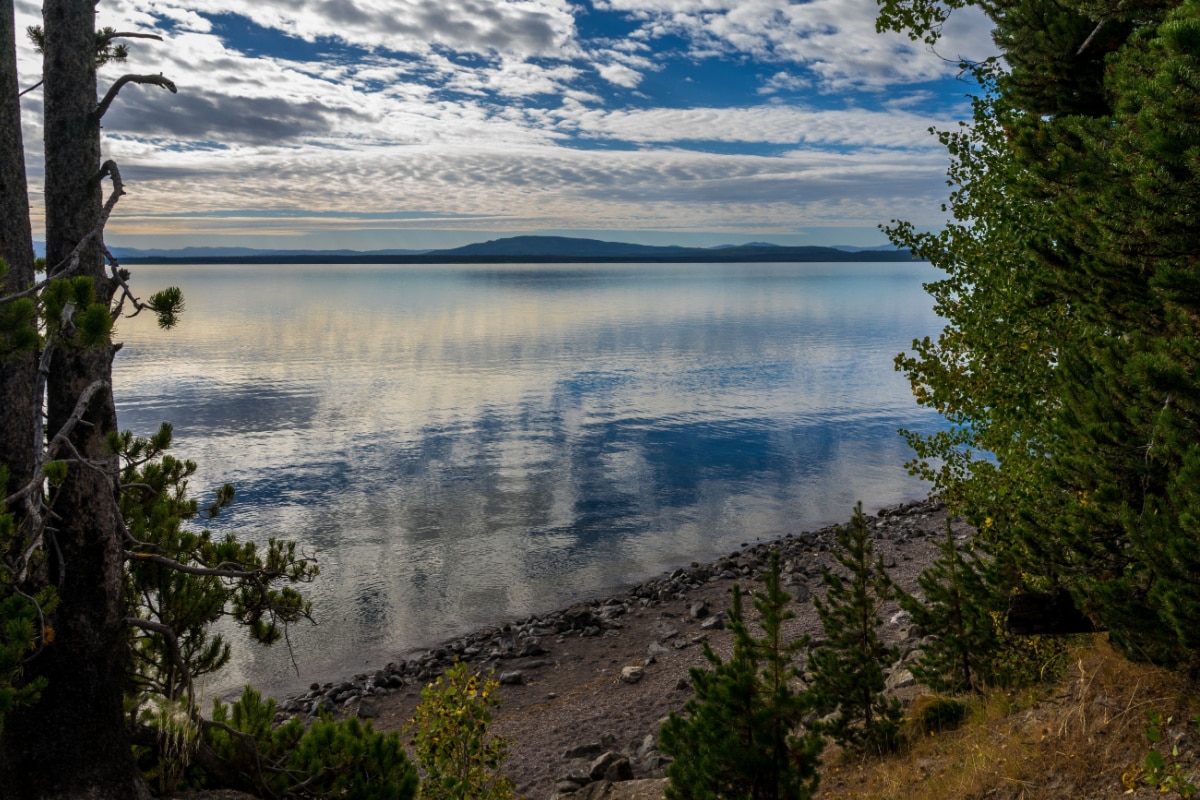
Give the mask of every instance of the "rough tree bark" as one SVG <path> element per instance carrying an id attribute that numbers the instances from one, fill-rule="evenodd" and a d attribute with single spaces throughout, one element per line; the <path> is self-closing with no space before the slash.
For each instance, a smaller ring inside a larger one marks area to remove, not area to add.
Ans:
<path id="1" fill-rule="evenodd" d="M 14 8 L 11 0 L 0 0 L 0 255 L 9 265 L 7 276 L 0 284 L 0 296 L 26 288 L 34 279 L 33 254 L 20 113 L 19 88 L 16 59 Z M 32 351 L 10 359 L 0 359 L 0 406 L 3 410 L 3 424 L 0 428 L 0 462 L 9 468 L 10 478 L 8 486 L 0 486 L 0 493 L 6 495 L 30 481 L 34 467 L 34 416 L 36 412 L 34 393 L 37 365 L 37 353 Z"/>
<path id="2" fill-rule="evenodd" d="M 122 692 L 128 640 L 122 601 L 123 541 L 118 508 L 115 457 L 106 453 L 105 436 L 117 426 L 111 388 L 112 349 L 55 345 L 47 386 L 48 430 L 53 435 L 69 417 L 82 393 L 99 383 L 80 425 L 74 427 L 70 441 L 81 457 L 110 470 L 72 463 L 66 480 L 53 497 L 54 518 L 47 545 L 47 578 L 58 587 L 59 605 L 53 619 L 55 638 L 26 668 L 27 675 L 49 678 L 40 702 L 9 714 L 0 744 L 0 782 L 6 798 L 125 800 L 150 797 L 133 759 L 122 714 Z M 47 263 L 52 271 L 100 223 L 101 199 L 99 121 L 97 114 L 94 0 L 47 0 L 43 5 Z M 113 294 L 112 281 L 106 277 L 101 246 L 96 240 L 83 253 L 76 274 L 94 278 L 98 303 L 106 303 Z"/>

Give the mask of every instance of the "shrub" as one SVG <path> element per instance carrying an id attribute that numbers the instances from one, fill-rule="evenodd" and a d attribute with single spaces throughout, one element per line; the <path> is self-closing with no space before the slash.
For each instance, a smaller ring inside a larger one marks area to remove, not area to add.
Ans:
<path id="1" fill-rule="evenodd" d="M 280 727 L 272 727 L 276 705 L 272 699 L 264 703 L 258 693 L 246 686 L 241 698 L 230 707 L 215 700 L 212 722 L 204 725 L 205 741 L 223 768 L 232 768 L 237 777 L 225 773 L 222 782 L 270 797 L 308 798 L 335 797 L 350 800 L 411 800 L 416 796 L 417 772 L 406 756 L 400 734 L 375 732 L 369 722 L 364 724 L 353 718 L 341 722 L 325 716 L 308 728 L 295 718 Z"/>
<path id="2" fill-rule="evenodd" d="M 962 701 L 954 698 L 935 695 L 925 695 L 914 700 L 908 709 L 905 720 L 905 727 L 908 739 L 912 740 L 931 733 L 941 733 L 959 728 L 966 719 L 969 711 L 968 705 Z"/>
<path id="3" fill-rule="evenodd" d="M 507 756 L 507 743 L 503 738 L 489 735 L 488 729 L 492 720 L 490 709 L 499 705 L 498 682 L 489 674 L 485 679 L 471 671 L 466 664 L 459 662 L 449 668 L 444 675 L 422 690 L 422 700 L 407 728 L 411 732 L 417 760 L 425 774 L 418 790 L 422 800 L 507 800 L 513 797 L 512 780 L 500 774 L 499 770 Z"/>

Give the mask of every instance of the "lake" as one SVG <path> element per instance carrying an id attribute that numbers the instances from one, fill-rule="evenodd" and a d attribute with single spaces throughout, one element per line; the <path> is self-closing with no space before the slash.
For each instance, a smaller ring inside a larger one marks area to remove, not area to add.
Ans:
<path id="1" fill-rule="evenodd" d="M 145 316 L 119 322 L 115 382 L 120 426 L 145 435 L 167 420 L 175 424 L 175 454 L 200 464 L 192 486 L 203 504 L 223 481 L 235 484 L 238 500 L 210 527 L 256 540 L 287 537 L 318 557 L 322 573 L 308 589 L 319 625 L 291 628 L 291 647 L 261 648 L 235 635 L 235 661 L 204 691 L 224 696 L 248 680 L 276 695 L 376 667 L 458 632 L 560 606 L 737 549 L 742 543 L 844 521 L 860 498 L 869 511 L 926 494 L 927 488 L 903 468 L 911 454 L 896 429 L 937 430 L 945 422 L 913 401 L 906 380 L 892 369 L 894 355 L 942 327 L 921 284 L 939 275 L 929 264 L 814 264 L 361 266 L 137 266 L 133 285 L 143 297 L 170 284 L 183 288 L 187 308 L 177 329 L 162 332 Z"/>

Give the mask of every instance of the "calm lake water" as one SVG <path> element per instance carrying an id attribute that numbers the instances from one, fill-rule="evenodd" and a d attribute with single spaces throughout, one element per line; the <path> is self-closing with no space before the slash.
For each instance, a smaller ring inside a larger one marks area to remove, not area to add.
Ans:
<path id="1" fill-rule="evenodd" d="M 177 330 L 160 332 L 149 318 L 121 321 L 115 380 L 121 428 L 147 434 L 165 419 L 176 426 L 176 454 L 199 462 L 193 488 L 204 503 L 222 481 L 236 485 L 238 500 L 212 527 L 257 540 L 288 537 L 319 557 L 322 574 L 308 590 L 320 625 L 298 625 L 289 632 L 298 675 L 286 647 L 260 648 L 235 638 L 235 662 L 206 688 L 210 697 L 250 682 L 277 694 L 376 667 L 456 632 L 558 606 L 735 549 L 745 542 L 844 521 L 859 498 L 869 510 L 924 495 L 926 488 L 903 469 L 911 454 L 896 429 L 934 430 L 943 424 L 935 414 L 917 407 L 891 359 L 917 338 L 941 329 L 921 284 L 937 276 L 933 267 L 921 264 L 843 264 L 392 266 L 135 266 L 135 286 L 143 296 L 170 284 L 182 287 L 188 307 Z"/>

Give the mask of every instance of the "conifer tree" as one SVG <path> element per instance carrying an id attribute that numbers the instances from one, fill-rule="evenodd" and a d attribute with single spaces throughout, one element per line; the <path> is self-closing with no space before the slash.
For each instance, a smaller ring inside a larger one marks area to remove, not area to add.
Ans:
<path id="1" fill-rule="evenodd" d="M 968 553 L 956 546 L 951 528 L 947 522 L 945 538 L 939 547 L 940 555 L 917 579 L 924 596 L 923 601 L 897 588 L 897 595 L 900 605 L 923 631 L 934 636 L 911 669 L 915 677 L 936 691 L 979 690 L 989 679 L 988 664 L 1000 646 L 992 613 L 997 610 L 996 594 L 986 583 L 984 566 L 974 552 Z"/>
<path id="2" fill-rule="evenodd" d="M 690 669 L 695 695 L 685 706 L 683 715 L 673 713 L 659 735 L 661 751 L 675 759 L 668 768 L 668 800 L 722 800 L 745 797 L 754 800 L 806 800 L 816 792 L 822 738 L 816 732 L 800 728 L 803 717 L 813 708 L 814 694 L 796 689 L 799 674 L 792 661 L 808 640 L 784 641 L 782 625 L 795 614 L 786 607 L 792 597 L 781 588 L 778 553 L 773 553 L 763 592 L 755 594 L 754 606 L 761 616 L 762 637 L 753 637 L 745 621 L 740 587 L 735 584 L 729 618 L 734 639 L 731 659 L 724 661 L 705 643 L 703 652 L 711 667 Z"/>
<path id="3" fill-rule="evenodd" d="M 884 644 L 878 630 L 882 624 L 881 611 L 884 605 L 895 597 L 895 588 L 880 559 L 876 557 L 860 502 L 849 525 L 837 528 L 835 558 L 848 575 L 843 577 L 827 569 L 823 571 L 825 598 L 813 598 L 826 638 L 825 644 L 813 652 L 808 663 L 820 710 L 835 715 L 823 726 L 844 746 L 879 754 L 892 751 L 898 744 L 901 713 L 899 701 L 885 695 L 885 669 L 899 659 L 899 649 Z"/>
<path id="4" fill-rule="evenodd" d="M 1121 3 L 1005 1 L 977 4 L 992 18 L 1005 59 L 971 68 L 982 84 L 973 127 L 941 135 L 953 158 L 950 210 L 956 221 L 938 234 L 923 234 L 900 222 L 891 228 L 892 239 L 947 271 L 930 289 L 947 326 L 937 341 L 915 342 L 915 355 L 899 359 L 920 401 L 938 409 L 961 427 L 949 434 L 913 439 L 928 472 L 956 509 L 996 523 L 980 535 L 988 554 L 1009 568 L 1009 585 L 1065 589 L 1129 656 L 1200 671 L 1200 602 L 1196 480 L 1200 465 L 1200 278 L 1195 267 L 1200 256 L 1200 161 L 1195 154 L 1200 114 L 1200 4 L 1193 0 L 1139 0 Z M 949 10 L 969 3 L 934 0 L 883 0 L 880 23 L 933 43 Z"/>

